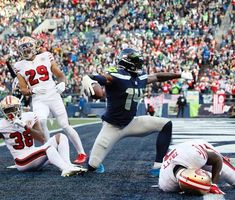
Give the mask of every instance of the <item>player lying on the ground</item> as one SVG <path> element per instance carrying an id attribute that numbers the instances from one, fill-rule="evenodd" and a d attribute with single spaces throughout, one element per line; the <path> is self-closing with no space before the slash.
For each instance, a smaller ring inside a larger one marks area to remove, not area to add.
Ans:
<path id="1" fill-rule="evenodd" d="M 186 142 L 175 145 L 171 151 L 164 157 L 164 161 L 161 166 L 159 180 L 159 188 L 166 192 L 172 192 L 183 191 L 191 193 L 203 194 L 208 193 L 220 194 L 224 194 L 217 185 L 220 179 L 222 179 L 227 183 L 235 187 L 235 167 L 229 162 L 228 158 L 226 158 L 218 152 L 215 149 L 212 145 L 207 142 L 203 140 L 192 140 L 187 142 Z"/>
<path id="2" fill-rule="evenodd" d="M 64 177 L 86 172 L 87 170 L 84 168 L 79 166 L 75 166 L 71 163 L 70 158 L 69 146 L 67 137 L 63 134 L 58 134 L 49 139 L 45 144 L 39 147 L 35 147 L 34 143 L 34 139 L 42 143 L 44 143 L 45 138 L 38 121 L 36 115 L 32 112 L 21 112 L 21 106 L 20 101 L 17 97 L 11 96 L 7 96 L 1 101 L 0 108 L 6 119 L 0 119 L 0 135 L 4 140 L 14 160 L 16 168 L 20 171 L 25 171 L 38 170 L 47 164 L 50 163 L 56 166 L 62 171 L 61 176 Z"/>
<path id="3" fill-rule="evenodd" d="M 117 59 L 117 66 L 109 68 L 107 73 L 104 75 L 84 75 L 82 82 L 85 91 L 92 96 L 92 95 L 96 95 L 92 85 L 98 82 L 98 83 L 105 86 L 107 101 L 107 109 L 105 113 L 102 117 L 103 121 L 103 125 L 101 130 L 96 139 L 90 154 L 89 163 L 89 168 L 91 171 L 101 167 L 103 161 L 109 152 L 117 142 L 123 138 L 133 136 L 144 137 L 154 132 L 158 132 L 156 143 L 156 156 L 153 168 L 151 171 L 151 175 L 158 176 L 162 160 L 167 151 L 171 141 L 172 129 L 172 123 L 170 119 L 150 116 L 149 115 L 143 116 L 136 116 L 137 107 L 140 100 L 143 96 L 147 84 L 180 78 L 192 79 L 192 75 L 184 73 L 180 74 L 172 73 L 158 73 L 150 75 L 147 75 L 143 68 L 143 61 L 144 63 L 141 53 L 131 48 L 126 48 L 121 51 Z"/>

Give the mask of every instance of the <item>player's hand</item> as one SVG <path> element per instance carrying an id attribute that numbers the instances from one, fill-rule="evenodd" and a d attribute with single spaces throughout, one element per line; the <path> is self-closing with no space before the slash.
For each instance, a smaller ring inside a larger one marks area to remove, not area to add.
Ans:
<path id="1" fill-rule="evenodd" d="M 93 80 L 87 75 L 86 75 L 84 76 L 83 77 L 81 82 L 82 84 L 83 90 L 86 91 L 88 96 L 96 95 L 95 94 L 94 90 L 92 86 L 93 83 L 97 83 L 97 81 Z"/>
<path id="2" fill-rule="evenodd" d="M 184 71 L 181 73 L 181 78 L 188 80 L 193 80 L 193 77 L 191 72 L 187 71 L 188 72 Z"/>
<path id="3" fill-rule="evenodd" d="M 64 82 L 60 82 L 60 83 L 56 85 L 56 89 L 59 94 L 62 94 L 64 92 L 65 88 L 65 83 Z"/>
<path id="4" fill-rule="evenodd" d="M 26 128 L 26 123 L 18 118 L 16 118 L 13 122 L 14 125 L 18 127 L 25 128 Z"/>
<path id="5" fill-rule="evenodd" d="M 220 190 L 218 186 L 216 184 L 212 184 L 210 189 L 209 193 L 216 194 L 226 194 L 221 190 Z"/>
<path id="6" fill-rule="evenodd" d="M 33 88 L 32 91 L 33 94 L 45 94 L 46 93 L 46 89 L 44 88 L 36 87 L 38 88 Z"/>

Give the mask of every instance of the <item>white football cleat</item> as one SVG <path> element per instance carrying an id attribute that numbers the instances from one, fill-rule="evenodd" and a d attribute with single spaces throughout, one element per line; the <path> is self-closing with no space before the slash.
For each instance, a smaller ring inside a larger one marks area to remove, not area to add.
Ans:
<path id="1" fill-rule="evenodd" d="M 83 174 L 83 173 L 87 172 L 87 169 L 83 167 L 79 166 L 72 166 L 68 168 L 63 170 L 61 174 L 62 177 L 68 177 L 79 174 Z"/>

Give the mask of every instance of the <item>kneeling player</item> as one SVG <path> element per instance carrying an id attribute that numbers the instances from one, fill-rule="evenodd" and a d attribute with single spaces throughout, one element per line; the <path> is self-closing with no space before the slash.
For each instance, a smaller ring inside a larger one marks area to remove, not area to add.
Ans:
<path id="1" fill-rule="evenodd" d="M 59 168 L 62 172 L 61 176 L 69 176 L 81 173 L 88 171 L 80 166 L 73 166 L 70 161 L 69 148 L 68 140 L 66 136 L 62 134 L 58 134 L 49 139 L 45 144 L 39 147 L 34 147 L 34 139 L 40 141 L 38 142 L 44 143 L 45 139 L 38 121 L 36 116 L 33 112 L 21 113 L 21 109 L 20 100 L 13 96 L 6 96 L 1 102 L 1 110 L 5 117 L 5 119 L 0 120 L 0 135 L 4 140 L 14 160 L 16 168 L 20 171 L 26 171 L 37 170 L 49 163 L 54 165 Z"/>
<path id="2" fill-rule="evenodd" d="M 215 149 L 212 145 L 203 140 L 195 140 L 191 141 L 175 145 L 175 148 L 168 153 L 164 158 L 164 161 L 162 165 L 160 170 L 159 185 L 160 189 L 166 192 L 173 192 L 182 191 L 192 193 L 203 194 L 207 193 L 224 194 L 216 185 L 221 177 L 225 182 L 235 187 L 235 167 L 231 165 L 229 161 L 218 152 Z"/>

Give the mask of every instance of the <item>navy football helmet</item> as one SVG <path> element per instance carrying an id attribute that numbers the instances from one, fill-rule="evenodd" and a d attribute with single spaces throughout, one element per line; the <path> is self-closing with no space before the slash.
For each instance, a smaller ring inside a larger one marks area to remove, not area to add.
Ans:
<path id="1" fill-rule="evenodd" d="M 129 71 L 136 73 L 138 73 L 138 71 L 142 69 L 143 62 L 143 58 L 141 54 L 138 51 L 131 48 L 124 48 L 120 53 L 117 58 L 117 64 L 122 67 Z"/>

